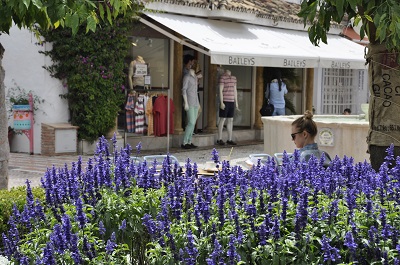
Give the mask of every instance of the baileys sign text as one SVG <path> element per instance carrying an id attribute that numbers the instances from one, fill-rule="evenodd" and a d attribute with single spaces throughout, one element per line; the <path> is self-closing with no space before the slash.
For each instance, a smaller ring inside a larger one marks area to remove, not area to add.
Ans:
<path id="1" fill-rule="evenodd" d="M 228 64 L 231 65 L 253 66 L 257 65 L 256 64 L 256 58 L 254 57 L 243 57 L 233 56 L 229 56 L 228 59 Z M 306 67 L 306 60 L 283 59 L 282 63 L 282 67 L 302 68 Z"/>

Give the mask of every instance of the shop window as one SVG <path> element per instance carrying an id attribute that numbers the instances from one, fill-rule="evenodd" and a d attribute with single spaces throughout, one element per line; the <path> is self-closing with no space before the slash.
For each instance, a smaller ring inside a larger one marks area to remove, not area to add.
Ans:
<path id="1" fill-rule="evenodd" d="M 252 68 L 253 67 L 224 65 L 221 67 L 225 70 L 230 70 L 233 76 L 236 76 L 237 82 L 237 91 L 238 103 L 240 111 L 235 111 L 233 122 L 235 128 L 251 128 L 251 102 L 252 72 Z M 218 104 L 217 109 L 219 109 L 219 99 L 217 100 Z M 219 96 L 219 92 L 217 95 Z"/>
<path id="2" fill-rule="evenodd" d="M 143 58 L 148 67 L 148 73 L 149 78 L 146 78 L 146 83 L 150 84 L 146 86 L 150 89 L 167 89 L 169 82 L 168 78 L 169 76 L 169 39 L 137 36 L 130 36 L 131 46 L 129 53 L 130 55 L 126 60 L 126 67 L 125 71 L 127 75 L 126 82 L 126 87 L 129 88 L 128 75 L 130 62 L 139 56 L 143 57 Z M 122 130 L 126 130 L 126 121 L 125 104 L 122 104 L 118 117 L 118 128 Z M 126 91 L 126 96 L 128 95 L 128 91 Z"/>
<path id="3" fill-rule="evenodd" d="M 151 79 L 151 83 L 150 87 L 158 89 L 167 88 L 168 84 L 168 74 L 169 52 L 169 40 L 167 39 L 144 37 L 134 37 L 133 45 L 132 45 L 130 53 L 133 59 L 138 56 L 142 56 L 149 67 L 149 71 Z"/>
<path id="4" fill-rule="evenodd" d="M 264 93 L 268 83 L 272 80 L 272 73 L 278 70 L 281 72 L 281 76 L 283 81 L 287 86 L 288 92 L 285 96 L 286 110 L 286 115 L 300 114 L 302 113 L 303 89 L 303 77 L 304 69 L 300 68 L 286 68 L 264 67 Z"/>
<path id="5" fill-rule="evenodd" d="M 360 110 L 360 104 L 366 102 L 368 92 L 366 88 L 366 83 L 365 79 L 366 72 L 365 70 L 343 69 L 327 69 L 323 69 L 322 84 L 322 114 L 333 114 L 337 115 L 343 113 L 344 109 L 349 108 L 352 110 L 352 114 L 359 114 Z"/>

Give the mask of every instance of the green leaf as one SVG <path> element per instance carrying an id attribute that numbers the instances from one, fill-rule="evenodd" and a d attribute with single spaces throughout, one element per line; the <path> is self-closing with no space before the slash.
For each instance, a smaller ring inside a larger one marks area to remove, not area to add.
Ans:
<path id="1" fill-rule="evenodd" d="M 387 14 L 384 13 L 384 15 L 383 13 L 379 20 L 378 25 L 382 23 L 384 23 L 385 18 L 386 20 Z"/>
<path id="2" fill-rule="evenodd" d="M 377 5 L 376 6 L 375 0 L 369 0 L 367 6 L 366 10 L 365 11 L 367 14 L 371 14 L 375 12 L 372 11 L 375 9 Z"/>
<path id="3" fill-rule="evenodd" d="M 114 17 L 117 17 L 119 13 L 121 5 L 120 7 L 120 1 L 116 1 L 114 7 L 113 5 L 114 11 Z"/>
<path id="4" fill-rule="evenodd" d="M 390 32 L 394 33 L 396 30 L 396 25 L 395 21 L 392 20 L 390 24 L 389 25 L 389 30 L 388 28 L 389 32 Z"/>
<path id="5" fill-rule="evenodd" d="M 108 6 L 106 7 L 107 15 L 107 20 L 111 25 L 112 23 L 112 16 L 110 8 Z"/>
<path id="6" fill-rule="evenodd" d="M 339 17 L 343 17 L 344 13 L 344 0 L 336 0 L 336 6 Z"/>
<path id="7" fill-rule="evenodd" d="M 104 20 L 104 9 L 102 4 L 100 2 L 99 7 L 99 14 L 101 19 Z"/>
<path id="8" fill-rule="evenodd" d="M 56 15 L 58 18 L 62 18 L 65 17 L 66 12 L 64 6 L 59 6 L 61 7 L 57 8 Z"/>
<path id="9" fill-rule="evenodd" d="M 30 0 L 22 0 L 23 3 L 26 8 L 27 9 L 28 9 L 31 2 Z"/>
<path id="10" fill-rule="evenodd" d="M 33 0 L 31 1 L 33 5 L 39 9 L 42 9 L 43 5 L 42 1 L 40 0 Z"/>
<path id="11" fill-rule="evenodd" d="M 69 27 L 68 26 L 72 23 L 70 21 L 72 20 L 72 16 L 69 12 L 67 15 L 66 13 L 65 20 L 65 26 Z"/>
<path id="12" fill-rule="evenodd" d="M 277 254 L 279 253 L 274 253 L 273 261 L 273 265 L 279 265 L 280 263 L 280 257 L 281 259 L 280 255 Z"/>
<path id="13" fill-rule="evenodd" d="M 89 30 L 93 32 L 95 32 L 96 31 L 97 19 L 92 15 L 93 16 L 89 16 L 87 19 L 86 34 Z"/>
<path id="14" fill-rule="evenodd" d="M 372 17 L 366 14 L 366 15 L 363 16 L 368 20 L 368 21 L 373 22 L 373 21 Z"/>
<path id="15" fill-rule="evenodd" d="M 354 23 L 353 24 L 354 26 L 358 26 L 358 25 L 360 22 L 362 18 L 360 17 L 362 16 L 357 15 L 354 19 Z"/>
<path id="16" fill-rule="evenodd" d="M 387 24 L 381 24 L 381 28 L 380 26 L 381 29 L 379 33 L 379 39 L 382 44 L 386 39 L 386 36 Z M 378 33 L 377 34 L 378 36 Z"/>
<path id="17" fill-rule="evenodd" d="M 348 2 L 350 5 L 352 10 L 356 10 L 357 8 L 357 2 L 359 1 L 355 0 L 348 0 Z"/>
<path id="18" fill-rule="evenodd" d="M 77 33 L 79 25 L 79 15 L 76 13 L 74 13 L 71 18 L 70 23 L 68 26 L 72 29 L 72 32 L 74 36 Z"/>

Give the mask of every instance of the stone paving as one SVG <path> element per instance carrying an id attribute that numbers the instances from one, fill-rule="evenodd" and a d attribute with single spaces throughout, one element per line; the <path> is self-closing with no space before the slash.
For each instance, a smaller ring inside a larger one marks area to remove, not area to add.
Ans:
<path id="1" fill-rule="evenodd" d="M 65 164 L 70 168 L 72 162 L 78 161 L 78 155 L 49 156 L 35 155 L 31 155 L 23 153 L 10 153 L 9 170 L 9 188 L 25 185 L 25 182 L 28 178 L 31 182 L 31 186 L 39 186 L 41 177 L 43 176 L 47 168 L 51 168 L 53 165 L 57 168 L 66 166 Z M 206 161 L 210 161 L 212 156 L 211 153 L 213 148 L 215 147 L 219 153 L 220 156 L 228 156 L 231 152 L 231 164 L 237 164 L 246 160 L 249 154 L 263 153 L 263 142 L 259 141 L 251 141 L 247 142 L 242 142 L 235 146 L 210 146 L 187 150 L 179 148 L 171 148 L 170 153 L 178 159 L 181 165 L 184 165 L 185 161 L 190 158 L 192 162 L 196 162 L 200 168 L 202 167 Z M 167 150 L 151 151 L 142 150 L 139 156 L 154 154 L 165 154 Z M 92 156 L 82 156 L 82 160 L 85 164 Z"/>

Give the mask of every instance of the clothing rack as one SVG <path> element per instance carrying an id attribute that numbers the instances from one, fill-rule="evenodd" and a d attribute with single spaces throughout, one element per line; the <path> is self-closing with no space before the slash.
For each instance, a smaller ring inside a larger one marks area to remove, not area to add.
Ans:
<path id="1" fill-rule="evenodd" d="M 154 94 L 150 92 L 164 92 L 163 95 L 166 91 L 167 97 L 167 149 L 167 153 L 169 153 L 170 147 L 170 113 L 170 89 L 166 89 L 162 88 L 160 89 L 132 89 L 137 93 L 144 92 Z M 127 132 L 125 128 L 124 133 L 124 146 L 126 146 L 127 138 Z"/>

